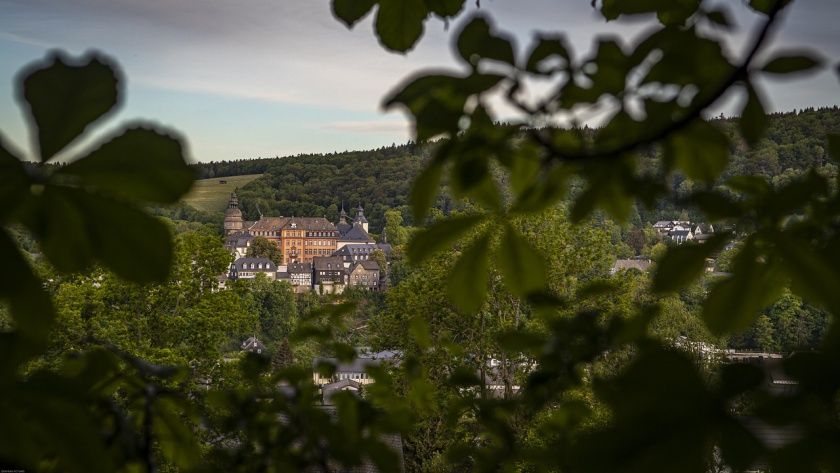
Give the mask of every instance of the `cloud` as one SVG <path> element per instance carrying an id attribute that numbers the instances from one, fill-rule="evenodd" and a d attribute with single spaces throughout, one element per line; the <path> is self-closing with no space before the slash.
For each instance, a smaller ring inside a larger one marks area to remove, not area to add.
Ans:
<path id="1" fill-rule="evenodd" d="M 388 121 L 372 120 L 363 120 L 361 121 L 336 121 L 325 124 L 323 128 L 332 130 L 343 131 L 358 133 L 390 133 L 394 132 L 406 134 L 407 135 L 410 129 L 410 123 L 406 120 L 392 120 Z"/>

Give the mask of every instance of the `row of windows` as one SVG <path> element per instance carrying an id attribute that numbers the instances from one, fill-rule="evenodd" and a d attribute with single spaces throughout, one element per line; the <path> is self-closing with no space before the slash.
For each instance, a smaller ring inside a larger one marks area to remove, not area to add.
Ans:
<path id="1" fill-rule="evenodd" d="M 337 379 L 340 380 L 348 379 L 352 380 L 359 379 L 369 379 L 369 375 L 366 373 L 340 373 L 337 375 Z"/>
<path id="2" fill-rule="evenodd" d="M 306 255 L 328 255 L 332 254 L 333 249 L 306 249 L 305 252 Z"/>
<path id="3" fill-rule="evenodd" d="M 269 263 L 243 263 L 243 265 L 242 269 L 271 269 L 271 268 Z"/>

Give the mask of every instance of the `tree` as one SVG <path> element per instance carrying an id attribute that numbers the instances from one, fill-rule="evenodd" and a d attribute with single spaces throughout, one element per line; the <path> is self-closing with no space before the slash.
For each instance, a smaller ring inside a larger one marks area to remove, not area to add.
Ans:
<path id="1" fill-rule="evenodd" d="M 263 258 L 267 258 L 279 265 L 283 263 L 283 255 L 277 244 L 264 237 L 256 236 L 251 241 L 246 253 L 246 257 Z"/>

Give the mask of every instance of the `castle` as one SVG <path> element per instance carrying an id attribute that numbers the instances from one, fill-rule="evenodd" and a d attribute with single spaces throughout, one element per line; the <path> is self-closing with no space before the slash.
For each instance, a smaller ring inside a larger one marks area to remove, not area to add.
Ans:
<path id="1" fill-rule="evenodd" d="M 227 240 L 226 246 L 239 257 L 244 256 L 251 238 L 259 236 L 274 242 L 281 250 L 283 264 L 303 262 L 311 262 L 313 258 L 330 256 L 347 245 L 377 245 L 368 232 L 369 226 L 360 203 L 357 209 L 357 214 L 352 223 L 348 223 L 348 217 L 342 205 L 338 223 L 334 224 L 323 217 L 266 217 L 260 216 L 259 220 L 251 222 L 245 221 L 241 212 L 237 195 L 234 191 L 230 197 L 224 220 L 224 229 Z"/>

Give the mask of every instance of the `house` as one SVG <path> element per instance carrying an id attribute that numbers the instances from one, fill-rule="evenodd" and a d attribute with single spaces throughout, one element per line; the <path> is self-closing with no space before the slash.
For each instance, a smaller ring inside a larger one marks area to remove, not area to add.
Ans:
<path id="1" fill-rule="evenodd" d="M 386 258 L 390 256 L 392 252 L 392 248 L 390 244 L 386 243 L 377 243 L 373 244 L 344 244 L 335 252 L 331 255 L 341 257 L 344 263 L 345 267 L 349 268 L 353 264 L 357 262 L 369 260 L 374 251 L 380 250 L 385 254 Z"/>
<path id="2" fill-rule="evenodd" d="M 289 281 L 297 293 L 302 293 L 309 292 L 313 285 L 313 266 L 311 262 L 299 263 L 290 263 L 287 267 L 286 273 L 289 275 Z"/>
<path id="3" fill-rule="evenodd" d="M 678 225 L 671 230 L 667 233 L 667 237 L 672 241 L 677 244 L 682 244 L 694 240 L 694 235 L 693 231 L 691 227 L 686 227 Z"/>
<path id="4" fill-rule="evenodd" d="M 693 229 L 694 239 L 699 242 L 703 242 L 713 237 L 715 233 L 714 228 L 711 224 L 697 224 Z"/>
<path id="5" fill-rule="evenodd" d="M 357 396 L 361 396 L 362 384 L 352 379 L 343 379 L 338 381 L 322 385 L 321 387 L 322 401 L 324 405 L 332 405 L 332 397 L 339 392 L 349 392 Z"/>
<path id="6" fill-rule="evenodd" d="M 655 222 L 652 227 L 661 235 L 666 235 L 676 227 L 680 226 L 683 227 L 690 227 L 691 223 L 687 221 L 673 220 L 664 220 Z"/>
<path id="7" fill-rule="evenodd" d="M 381 289 L 381 269 L 378 263 L 372 260 L 363 260 L 353 264 L 349 270 L 348 284 L 352 286 L 364 288 L 375 291 Z"/>
<path id="8" fill-rule="evenodd" d="M 643 272 L 647 272 L 653 264 L 652 260 L 648 259 L 617 259 L 610 270 L 610 274 L 614 275 L 622 271 L 631 269 Z"/>
<path id="9" fill-rule="evenodd" d="M 266 354 L 267 352 L 265 345 L 261 342 L 254 336 L 252 336 L 243 341 L 241 345 L 241 350 L 246 352 L 258 354 Z"/>
<path id="10" fill-rule="evenodd" d="M 235 259 L 246 257 L 247 251 L 250 246 L 253 236 L 245 232 L 236 232 L 227 235 L 224 245 L 227 250 L 232 253 Z"/>
<path id="11" fill-rule="evenodd" d="M 319 293 L 324 294 L 338 294 L 342 292 L 347 282 L 346 277 L 347 274 L 341 258 L 334 256 L 326 256 L 324 257 L 317 257 L 313 258 L 313 283 Z"/>
<path id="12" fill-rule="evenodd" d="M 352 380 L 362 385 L 373 383 L 374 379 L 370 377 L 367 372 L 367 368 L 373 366 L 379 366 L 383 363 L 396 363 L 400 357 L 401 353 L 389 350 L 377 352 L 369 352 L 365 350 L 360 350 L 359 356 L 350 363 L 340 363 L 334 358 L 317 358 L 313 360 L 313 368 L 317 368 L 318 364 L 327 363 L 335 366 L 335 371 L 332 376 L 321 376 L 317 369 L 313 369 L 313 380 L 314 384 L 321 386 L 338 381 L 345 380 Z"/>
<path id="13" fill-rule="evenodd" d="M 231 265 L 228 277 L 229 280 L 244 279 L 253 279 L 258 274 L 262 273 L 268 278 L 272 280 L 276 278 L 277 270 L 277 264 L 266 258 L 251 258 L 245 257 L 236 259 Z"/>

